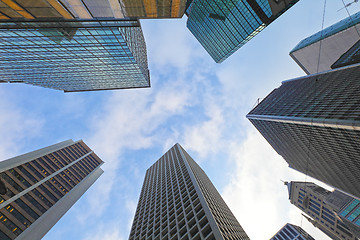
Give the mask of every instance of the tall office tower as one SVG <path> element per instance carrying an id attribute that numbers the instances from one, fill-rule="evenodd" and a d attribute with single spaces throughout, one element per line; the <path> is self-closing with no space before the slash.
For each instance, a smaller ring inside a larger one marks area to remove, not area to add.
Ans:
<path id="1" fill-rule="evenodd" d="M 312 74 L 325 71 L 330 70 L 332 65 L 360 39 L 360 12 L 355 14 L 311 36 L 301 41 L 290 53 L 290 55 L 301 68 L 308 74 Z M 321 53 L 320 50 L 320 41 L 321 43 Z M 319 58 L 319 51 L 320 53 L 320 61 Z"/>
<path id="2" fill-rule="evenodd" d="M 292 224 L 287 223 L 284 227 L 279 230 L 270 240 L 315 240 L 313 237 L 300 227 Z"/>
<path id="3" fill-rule="evenodd" d="M 153 1 L 143 0 L 122 0 L 121 3 L 124 14 L 126 17 L 147 18 L 180 18 L 184 15 L 186 3 L 190 0 L 165 0 L 159 1 L 151 0 Z"/>
<path id="4" fill-rule="evenodd" d="M 313 183 L 305 182 L 291 182 L 286 184 L 288 188 L 290 202 L 307 214 L 306 218 L 315 226 L 331 238 L 335 240 L 356 240 L 359 235 L 351 229 L 360 229 L 360 220 L 358 220 L 360 213 L 360 208 L 358 208 L 359 200 L 336 190 L 331 192 Z M 339 217 L 342 215 L 347 216 L 353 220 L 351 221 L 344 222 L 345 217 Z"/>
<path id="5" fill-rule="evenodd" d="M 44 18 L 86 19 L 99 18 L 114 18 L 118 19 L 126 17 L 145 18 L 181 18 L 184 13 L 187 0 L 164 0 L 160 1 L 150 0 L 120 0 L 76 0 L 38 0 L 34 1 L 24 0 L 0 0 L 0 19 L 23 18 L 27 19 Z"/>
<path id="6" fill-rule="evenodd" d="M 286 81 L 278 88 L 274 90 L 252 110 L 247 116 L 250 121 L 277 152 L 286 160 L 290 167 L 359 198 L 360 194 L 360 164 L 359 160 L 360 154 L 360 97 L 359 93 L 360 85 L 360 65 L 353 65 L 348 67 Z"/>
<path id="7" fill-rule="evenodd" d="M 242 240 L 249 239 L 245 232 L 240 225 L 230 210 L 205 173 L 179 144 L 176 144 L 147 170 L 132 227 L 129 239 L 159 239 L 163 240 L 177 239 L 181 240 L 190 239 L 197 240 L 201 239 L 212 240 L 221 240 L 225 239 L 230 240 Z"/>
<path id="8" fill-rule="evenodd" d="M 15 239 L 19 240 L 26 239 L 36 240 L 42 238 L 100 176 L 103 172 L 100 167 L 103 162 L 83 141 L 74 142 L 69 140 L 0 162 L 0 180 L 5 183 L 7 190 L 6 195 L 0 195 L 0 239 L 3 240 Z"/>
<path id="9" fill-rule="evenodd" d="M 187 25 L 188 28 L 213 59 L 218 63 L 222 62 L 250 40 L 261 31 L 297 2 L 299 0 L 284 0 L 280 1 L 276 0 L 199 0 L 193 0 L 185 12 L 188 16 Z"/>
<path id="10" fill-rule="evenodd" d="M 69 92 L 150 87 L 150 83 L 145 43 L 140 24 L 137 20 L 116 20 L 98 21 L 89 19 L 80 21 L 64 20 L 20 22 L 16 21 L 3 22 L 0 27 L 0 69 L 1 67 L 0 77 L 4 82 L 17 83 L 25 83 Z"/>

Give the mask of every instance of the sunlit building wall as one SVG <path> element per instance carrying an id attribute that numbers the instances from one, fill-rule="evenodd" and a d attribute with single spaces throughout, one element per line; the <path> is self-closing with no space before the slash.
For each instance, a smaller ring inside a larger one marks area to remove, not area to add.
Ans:
<path id="1" fill-rule="evenodd" d="M 312 74 L 325 71 L 330 70 L 332 65 L 356 43 L 360 37 L 360 13 L 357 13 L 321 31 L 302 40 L 290 53 L 290 55 L 299 66 L 308 74 Z"/>
<path id="2" fill-rule="evenodd" d="M 360 86 L 360 65 L 353 65 L 349 67 L 336 69 L 331 71 L 290 80 L 284 81 L 280 87 L 275 89 L 253 109 L 249 113 L 247 117 L 275 150 L 286 160 L 290 167 L 356 197 L 360 197 L 360 183 L 359 179 L 360 173 L 360 96 L 359 92 Z"/>
<path id="3" fill-rule="evenodd" d="M 103 172 L 100 167 L 103 163 L 101 159 L 82 141 L 73 142 L 71 139 L 60 143 L 13 158 L 0 162 L 0 180 L 5 183 L 7 191 L 5 195 L 0 195 L 0 239 L 3 240 L 15 239 L 19 240 L 24 239 L 41 239 L 102 174 Z"/>
<path id="4" fill-rule="evenodd" d="M 185 12 L 188 16 L 187 27 L 204 48 L 217 63 L 221 63 L 223 61 L 245 44 L 297 2 L 299 0 L 286 0 L 282 1 L 270 0 L 219 0 L 193 0 Z"/>
<path id="5" fill-rule="evenodd" d="M 164 240 L 168 239 L 221 240 L 245 240 L 249 239 L 245 232 L 240 225 L 230 210 L 205 173 L 180 145 L 176 144 L 147 170 L 131 230 L 129 239 L 160 239 Z"/>

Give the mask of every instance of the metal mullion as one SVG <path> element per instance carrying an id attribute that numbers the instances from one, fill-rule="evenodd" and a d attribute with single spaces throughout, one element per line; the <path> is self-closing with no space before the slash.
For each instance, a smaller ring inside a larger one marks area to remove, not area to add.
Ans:
<path id="1" fill-rule="evenodd" d="M 61 185 L 69 192 L 72 188 L 65 180 L 60 174 L 57 175 L 53 178 L 56 178 Z"/>
<path id="2" fill-rule="evenodd" d="M 28 194 L 36 201 L 44 208 L 47 210 L 50 208 L 44 203 L 43 202 L 40 198 L 39 198 L 31 191 L 30 191 L 26 194 Z"/>
<path id="3" fill-rule="evenodd" d="M 1 210 L 0 208 L 0 213 L 14 223 L 16 226 L 17 227 L 23 232 L 27 227 L 21 222 L 12 214 L 4 208 L 2 208 Z M 10 204 L 9 206 L 13 208 Z"/>
<path id="4" fill-rule="evenodd" d="M 65 170 L 64 170 L 65 174 L 67 174 L 65 171 L 68 170 L 70 172 L 72 173 L 67 175 L 67 176 L 72 179 L 75 183 L 75 185 L 81 181 L 76 175 L 78 173 L 74 172 L 73 168 L 70 167 L 68 168 Z"/>
<path id="5" fill-rule="evenodd" d="M 48 197 L 48 193 L 47 195 L 40 187 L 36 188 L 36 190 L 40 192 L 50 203 L 54 205 L 56 203 L 49 195 Z"/>
<path id="6" fill-rule="evenodd" d="M 3 224 L 2 217 L 0 220 L 0 230 L 11 239 L 15 239 L 17 236 L 11 231 Z M 6 218 L 4 214 L 3 217 L 5 217 Z"/>
<path id="7" fill-rule="evenodd" d="M 43 213 L 35 206 L 30 202 L 23 196 L 20 196 L 22 197 L 17 198 L 21 200 L 34 211 L 37 215 L 41 216 Z"/>
<path id="8" fill-rule="evenodd" d="M 15 202 L 11 202 L 11 205 L 22 214 L 25 218 L 29 220 L 30 224 L 36 221 L 33 217 L 29 214 L 19 205 L 14 201 Z"/>

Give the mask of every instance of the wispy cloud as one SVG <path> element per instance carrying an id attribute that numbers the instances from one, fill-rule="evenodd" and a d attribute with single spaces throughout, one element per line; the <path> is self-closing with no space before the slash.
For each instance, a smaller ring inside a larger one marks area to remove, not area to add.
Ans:
<path id="1" fill-rule="evenodd" d="M 10 100 L 13 99 L 4 92 L 0 90 L 0 137 L 1 141 L 0 148 L 0 160 L 4 160 L 8 158 L 16 156 L 22 149 L 28 140 L 35 135 L 39 134 L 42 128 L 43 120 L 36 116 L 36 115 L 17 106 Z"/>

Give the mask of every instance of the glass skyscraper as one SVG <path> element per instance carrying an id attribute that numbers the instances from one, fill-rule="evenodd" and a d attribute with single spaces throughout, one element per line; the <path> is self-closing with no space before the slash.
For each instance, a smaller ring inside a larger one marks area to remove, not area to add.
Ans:
<path id="1" fill-rule="evenodd" d="M 336 190 L 331 192 L 311 182 L 291 182 L 286 184 L 288 188 L 289 198 L 290 202 L 304 212 L 306 216 L 304 215 L 312 224 L 334 240 L 355 240 L 359 237 L 360 221 L 359 219 L 360 215 L 360 211 L 359 200 Z"/>
<path id="2" fill-rule="evenodd" d="M 284 227 L 279 230 L 270 240 L 316 240 L 304 230 L 300 227 L 292 224 L 287 223 Z"/>
<path id="3" fill-rule="evenodd" d="M 127 88 L 144 87 L 150 86 L 145 43 L 139 21 L 90 21 L 54 21 L 18 22 L 14 23 L 10 22 L 2 23 L 0 33 L 0 78 L 4 81 L 14 83 L 20 82 L 40 86 L 61 90 L 68 92 Z"/>
<path id="4" fill-rule="evenodd" d="M 0 240 L 41 239 L 87 190 L 100 176 L 103 172 L 100 167 L 103 163 L 101 159 L 82 141 L 73 142 L 71 139 L 60 143 L 13 158 L 0 162 L 0 179 L 5 184 L 6 190 L 5 194 L 0 196 Z"/>
<path id="5" fill-rule="evenodd" d="M 250 40 L 288 9 L 295 4 L 299 0 L 286 0 L 282 1 L 268 0 L 193 0 L 187 9 L 186 14 L 188 15 L 187 26 L 194 36 L 217 63 L 221 63 L 227 58 Z"/>
<path id="6" fill-rule="evenodd" d="M 88 0 L 75 1 L 65 0 L 54 1 L 48 0 L 29 1 L 25 0 L 8 0 L 0 2 L 0 54 L 1 82 L 24 83 L 51 88 L 68 92 L 150 87 L 150 78 L 148 68 L 145 41 L 139 21 L 135 18 L 125 18 L 118 0 L 100 0 L 96 1 Z"/>
<path id="7" fill-rule="evenodd" d="M 360 197 L 360 183 L 359 179 L 360 173 L 360 91 L 360 65 L 353 65 L 348 67 L 340 68 L 330 71 L 286 81 L 285 80 L 279 88 L 275 89 L 246 116 L 270 144 L 287 162 L 290 167 L 354 196 Z"/>
<path id="8" fill-rule="evenodd" d="M 245 240 L 249 239 L 245 232 L 240 225 L 226 204 L 205 173 L 180 145 L 176 144 L 148 169 L 146 173 L 140 197 L 133 222 L 129 239 L 131 240 L 140 239 L 152 239 L 171 240 L 176 239 L 183 240 L 187 239 L 200 240 Z"/>

